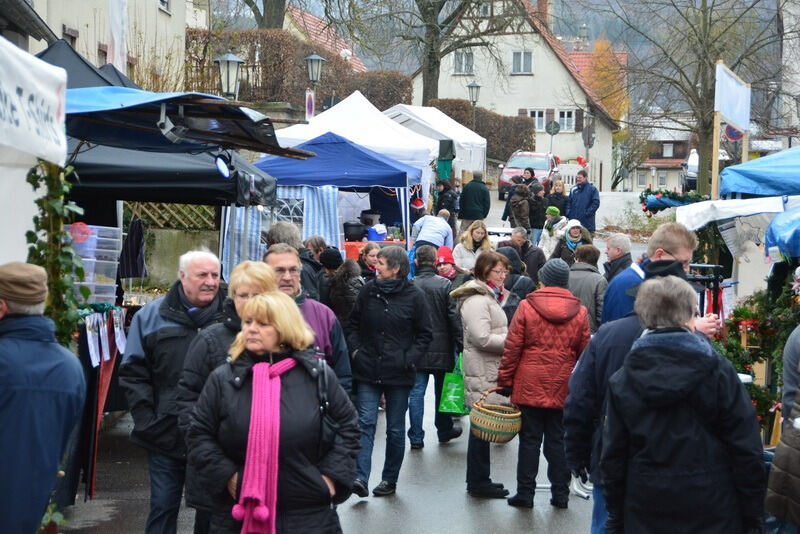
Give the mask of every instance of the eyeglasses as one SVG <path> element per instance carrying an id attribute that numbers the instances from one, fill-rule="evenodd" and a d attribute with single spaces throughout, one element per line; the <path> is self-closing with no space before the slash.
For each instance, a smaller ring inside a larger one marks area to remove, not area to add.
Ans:
<path id="1" fill-rule="evenodd" d="M 681 260 L 677 258 L 674 254 L 667 250 L 662 248 L 663 252 L 667 254 L 672 257 L 672 259 L 676 261 L 680 261 L 682 265 L 684 268 L 688 268 L 690 266 L 691 262 L 691 258 L 686 260 Z"/>
<path id="2" fill-rule="evenodd" d="M 287 269 L 287 268 L 280 267 L 274 269 L 275 273 L 280 277 L 287 273 L 293 277 L 297 276 L 301 273 L 301 268 L 297 267 L 292 267 Z"/>
<path id="3" fill-rule="evenodd" d="M 494 269 L 489 272 L 496 274 L 494 275 L 503 276 L 507 276 L 509 271 L 504 269 Z"/>

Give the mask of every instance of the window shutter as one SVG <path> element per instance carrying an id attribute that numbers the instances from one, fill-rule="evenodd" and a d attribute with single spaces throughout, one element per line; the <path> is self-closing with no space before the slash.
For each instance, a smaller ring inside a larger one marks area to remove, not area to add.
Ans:
<path id="1" fill-rule="evenodd" d="M 525 108 L 519 108 L 518 111 L 518 116 L 524 117 L 528 117 L 528 110 Z"/>
<path id="2" fill-rule="evenodd" d="M 575 113 L 574 130 L 576 132 L 582 132 L 584 125 L 584 111 L 581 109 L 577 109 Z"/>
<path id="3" fill-rule="evenodd" d="M 555 110 L 553 109 L 546 109 L 545 114 L 545 124 L 549 123 L 554 120 L 555 116 Z"/>

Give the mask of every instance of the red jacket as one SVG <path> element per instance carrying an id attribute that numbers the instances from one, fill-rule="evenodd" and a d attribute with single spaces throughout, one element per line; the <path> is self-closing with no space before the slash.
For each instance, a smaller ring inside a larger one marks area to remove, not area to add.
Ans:
<path id="1" fill-rule="evenodd" d="M 505 343 L 497 381 L 498 387 L 513 387 L 511 401 L 515 404 L 536 407 L 562 409 L 568 393 L 568 381 L 577 360 L 589 341 L 590 333 L 587 311 L 578 298 L 572 295 L 568 289 L 556 287 L 546 287 L 529 294 L 519 307 L 510 326 Z"/>

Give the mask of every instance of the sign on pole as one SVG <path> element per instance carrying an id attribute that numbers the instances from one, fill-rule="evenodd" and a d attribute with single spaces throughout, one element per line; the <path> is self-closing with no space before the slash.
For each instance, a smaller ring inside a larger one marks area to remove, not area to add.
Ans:
<path id="1" fill-rule="evenodd" d="M 315 92 L 311 89 L 307 89 L 305 95 L 305 120 L 307 121 L 314 117 L 315 111 Z"/>
<path id="2" fill-rule="evenodd" d="M 560 124 L 554 120 L 547 123 L 545 127 L 546 133 L 550 135 L 550 148 L 549 152 L 552 153 L 553 143 L 553 137 L 559 133 L 560 129 Z"/>
<path id="3" fill-rule="evenodd" d="M 711 190 L 712 199 L 719 199 L 719 153 L 721 122 L 723 118 L 743 134 L 742 162 L 747 161 L 749 153 L 749 132 L 751 91 L 750 86 L 724 65 L 721 60 L 716 63 L 715 78 L 715 99 L 714 103 L 712 159 Z"/>

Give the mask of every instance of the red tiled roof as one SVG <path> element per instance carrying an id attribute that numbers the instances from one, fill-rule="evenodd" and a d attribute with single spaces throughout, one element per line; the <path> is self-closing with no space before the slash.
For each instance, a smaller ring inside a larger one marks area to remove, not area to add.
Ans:
<path id="1" fill-rule="evenodd" d="M 610 123 L 616 124 L 611 114 L 602 102 L 596 93 L 581 74 L 580 70 L 562 44 L 549 30 L 542 22 L 537 8 L 533 3 L 528 0 L 518 0 L 519 3 L 523 5 L 528 15 L 528 21 L 547 43 L 591 102 L 593 106 L 603 114 Z"/>
<path id="2" fill-rule="evenodd" d="M 338 55 L 344 49 L 352 51 L 352 47 L 337 33 L 334 27 L 330 25 L 324 20 L 298 7 L 289 5 L 286 9 L 289 15 L 300 29 L 305 32 L 310 41 L 322 47 L 330 53 Z M 368 69 L 359 57 L 354 54 L 348 61 L 351 68 L 354 72 L 364 72 Z"/>
<path id="3" fill-rule="evenodd" d="M 593 54 L 593 52 L 586 51 L 568 52 L 570 57 L 582 75 L 586 75 L 591 65 Z M 628 57 L 628 53 L 618 51 L 613 53 L 616 57 L 618 62 L 623 66 L 627 64 Z"/>

